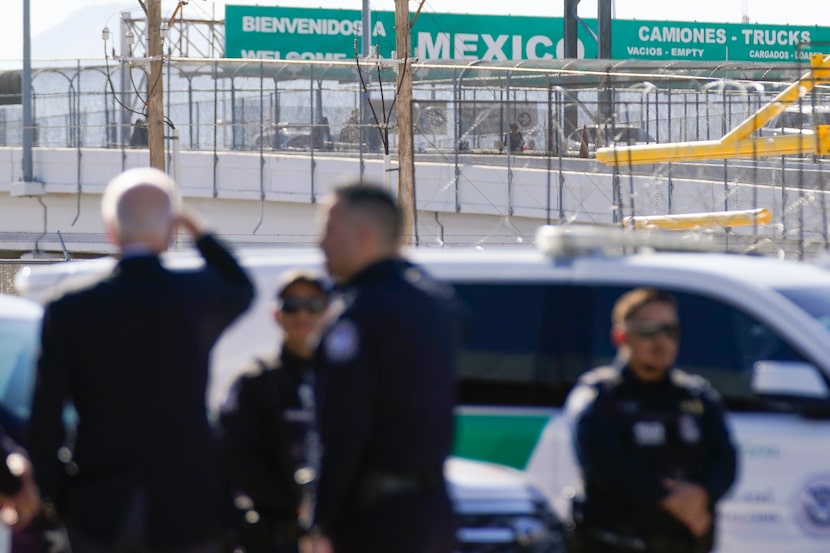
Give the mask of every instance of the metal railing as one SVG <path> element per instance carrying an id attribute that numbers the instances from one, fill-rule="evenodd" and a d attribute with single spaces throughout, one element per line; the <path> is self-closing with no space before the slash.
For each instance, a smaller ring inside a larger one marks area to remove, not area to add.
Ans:
<path id="1" fill-rule="evenodd" d="M 525 137 L 525 151 L 558 152 L 575 131 L 590 125 L 636 126 L 659 142 L 716 139 L 775 95 L 787 82 L 738 81 L 714 77 L 681 79 L 679 74 L 610 75 L 576 71 L 559 71 L 473 66 L 415 66 L 413 71 L 427 75 L 414 83 L 413 130 L 420 150 L 493 152 L 515 122 Z M 352 149 L 359 143 L 358 134 L 372 147 L 380 141 L 371 135 L 396 128 L 393 103 L 397 77 L 393 71 L 340 62 L 312 62 L 170 59 L 165 68 L 165 109 L 169 126 L 178 127 L 183 149 L 254 149 L 281 129 L 285 131 L 270 147 L 309 148 L 315 144 L 296 144 L 290 139 L 299 133 L 331 135 L 334 149 Z M 129 147 L 135 121 L 143 119 L 147 82 L 143 60 L 114 60 L 101 65 L 79 62 L 69 66 L 36 69 L 33 77 L 34 113 L 38 145 L 48 147 Z M 20 144 L 20 105 L 0 107 L 1 145 Z M 821 104 L 827 101 L 828 90 L 820 88 L 815 93 Z M 358 76 L 361 72 L 373 78 L 364 78 L 365 90 Z M 580 77 L 579 87 L 565 85 Z M 614 76 L 612 87 L 603 86 Z M 354 128 L 372 131 L 357 133 Z"/>
<path id="2" fill-rule="evenodd" d="M 452 170 L 451 186 L 458 190 L 467 178 L 470 164 L 492 167 L 492 181 L 507 187 L 506 218 L 513 214 L 514 189 L 527 177 L 519 169 L 544 174 L 547 185 L 533 200 L 545 204 L 547 222 L 606 222 L 583 208 L 593 196 L 604 197 L 615 224 L 630 216 L 772 207 L 774 234 L 784 239 L 796 234 L 821 248 L 827 248 L 825 162 L 820 156 L 760 158 L 736 161 L 607 167 L 592 162 L 595 149 L 617 143 L 717 140 L 775 96 L 803 72 L 803 68 L 750 67 L 740 79 L 732 66 L 649 69 L 631 67 L 605 71 L 553 68 L 472 65 L 415 65 L 412 113 L 416 160 L 447 164 Z M 181 151 L 213 152 L 214 164 L 221 163 L 219 152 L 255 152 L 264 157 L 270 155 L 379 157 L 383 151 L 396 152 L 398 130 L 393 101 L 398 76 L 390 69 L 347 62 L 300 62 L 256 60 L 202 60 L 168 59 L 165 70 L 165 109 L 169 127 L 176 127 Z M 142 59 L 115 60 L 36 69 L 34 79 L 35 145 L 44 148 L 143 148 L 141 125 L 147 80 Z M 0 145 L 18 146 L 22 136 L 20 106 L 0 106 Z M 819 85 L 800 102 L 801 107 L 830 105 L 830 89 Z M 810 132 L 811 123 L 800 129 L 782 129 L 774 119 L 762 133 Z M 510 123 L 516 124 L 522 141 L 510 139 Z M 750 241 L 750 248 L 766 237 L 756 231 Z M 461 211 L 468 199 L 457 196 L 456 210 Z M 465 183 L 474 187 L 486 186 L 478 182 Z"/>

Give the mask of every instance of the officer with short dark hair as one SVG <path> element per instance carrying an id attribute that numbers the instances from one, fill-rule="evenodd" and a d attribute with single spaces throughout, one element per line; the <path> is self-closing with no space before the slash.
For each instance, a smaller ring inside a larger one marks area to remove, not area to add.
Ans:
<path id="1" fill-rule="evenodd" d="M 443 466 L 452 446 L 455 393 L 454 357 L 457 337 L 451 290 L 399 255 L 403 216 L 391 195 L 381 188 L 360 183 L 337 189 L 325 205 L 325 229 L 320 243 L 329 273 L 340 286 L 340 298 L 332 302 L 333 321 L 322 334 L 315 357 L 318 374 L 318 400 L 323 453 L 315 514 L 315 552 L 360 553 L 449 553 L 453 548 L 455 523 L 444 480 Z"/>
<path id="2" fill-rule="evenodd" d="M 582 550 L 590 552 L 704 553 L 713 549 L 715 504 L 734 483 L 736 472 L 736 455 L 717 394 L 703 378 L 685 373 L 675 367 L 680 329 L 675 298 L 667 293 L 640 287 L 623 295 L 614 306 L 612 337 L 619 350 L 622 367 L 601 367 L 583 375 L 567 400 L 567 413 L 574 428 L 574 444 L 582 475 L 584 491 L 574 502 L 575 540 Z"/>
<path id="3" fill-rule="evenodd" d="M 233 491 L 238 538 L 246 553 L 297 553 L 299 536 L 303 530 L 300 520 L 303 508 L 310 510 L 303 500 L 308 497 L 307 487 L 314 475 L 308 471 L 309 440 L 312 439 L 315 410 L 313 396 L 314 376 L 311 365 L 313 335 L 317 332 L 328 303 L 328 283 L 316 272 L 305 270 L 293 270 L 282 276 L 277 290 L 274 318 L 282 332 L 282 346 L 280 352 L 271 358 L 256 360 L 233 385 L 221 413 L 221 443 Z"/>

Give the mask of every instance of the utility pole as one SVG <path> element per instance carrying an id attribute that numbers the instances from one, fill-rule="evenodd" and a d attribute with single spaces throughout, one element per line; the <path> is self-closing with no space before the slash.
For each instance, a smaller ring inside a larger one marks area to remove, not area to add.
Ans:
<path id="1" fill-rule="evenodd" d="M 598 9 L 598 58 L 603 59 L 612 59 L 612 25 L 613 13 L 612 0 L 599 0 Z"/>
<path id="2" fill-rule="evenodd" d="M 414 231 L 416 205 L 414 199 L 414 175 L 413 134 L 411 106 L 412 102 L 412 71 L 410 59 L 411 37 L 411 27 L 407 0 L 396 0 L 395 22 L 396 46 L 398 69 L 398 76 L 400 83 L 396 104 L 398 128 L 398 162 L 399 170 L 398 193 L 398 201 L 404 217 L 403 238 L 403 243 L 408 245 L 412 243 Z"/>
<path id="3" fill-rule="evenodd" d="M 580 0 L 564 0 L 564 57 L 568 59 L 576 59 L 578 56 L 578 17 L 577 8 Z M 575 102 L 569 102 L 564 106 L 563 113 L 564 120 L 562 126 L 564 130 L 565 136 L 569 136 L 577 129 L 578 119 L 578 107 Z M 576 98 L 577 93 L 573 91 L 570 96 Z"/>
<path id="4" fill-rule="evenodd" d="M 611 59 L 612 55 L 612 0 L 599 0 L 598 11 L 598 59 Z M 614 116 L 613 99 L 613 90 L 611 84 L 607 79 L 603 79 L 599 92 L 598 99 L 599 104 L 598 109 L 602 124 L 611 123 Z"/>
<path id="5" fill-rule="evenodd" d="M 163 74 L 163 42 L 161 34 L 162 17 L 161 12 L 161 0 L 147 0 L 147 53 L 150 60 L 150 74 L 148 84 L 147 101 L 148 123 L 148 144 L 150 156 L 150 166 L 165 171 L 164 134 Z"/>
<path id="6" fill-rule="evenodd" d="M 371 67 L 367 67 L 366 71 L 362 71 L 365 89 L 358 107 L 359 111 L 360 163 L 362 178 L 364 170 L 364 146 L 380 143 L 377 139 L 379 128 L 375 126 L 375 122 L 372 115 L 370 93 L 372 76 Z M 362 7 L 361 30 L 361 54 L 364 59 L 372 58 L 371 49 L 372 36 L 370 0 L 363 0 Z"/>
<path id="7" fill-rule="evenodd" d="M 30 23 L 30 0 L 24 0 L 23 23 L 23 70 L 21 78 L 21 99 L 23 114 L 23 142 L 22 179 L 25 183 L 34 181 L 33 170 L 33 155 L 32 151 L 34 139 L 32 100 L 32 79 L 31 56 Z"/>
<path id="8" fill-rule="evenodd" d="M 564 0 L 564 38 L 564 57 L 570 59 L 574 59 L 578 57 L 578 38 L 577 34 L 578 22 L 578 15 L 577 8 L 580 0 Z"/>

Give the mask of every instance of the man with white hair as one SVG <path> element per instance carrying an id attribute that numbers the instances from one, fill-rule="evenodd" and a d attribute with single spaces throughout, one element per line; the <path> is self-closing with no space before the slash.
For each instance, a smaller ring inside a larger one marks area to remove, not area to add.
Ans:
<path id="1" fill-rule="evenodd" d="M 87 289 L 71 292 L 46 305 L 29 433 L 29 449 L 44 502 L 44 513 L 65 522 L 74 552 L 209 553 L 219 551 L 224 498 L 217 446 L 207 418 L 206 395 L 210 351 L 222 332 L 248 307 L 254 295 L 253 285 L 238 263 L 195 214 L 179 205 L 172 179 L 157 169 L 144 168 L 128 170 L 109 182 L 101 207 L 107 234 L 120 250 L 120 260 L 111 275 Z M 179 227 L 189 232 L 204 260 L 204 268 L 173 273 L 163 266 L 159 257 Z M 77 413 L 77 428 L 68 440 L 63 417 L 65 401 L 71 402 Z"/>

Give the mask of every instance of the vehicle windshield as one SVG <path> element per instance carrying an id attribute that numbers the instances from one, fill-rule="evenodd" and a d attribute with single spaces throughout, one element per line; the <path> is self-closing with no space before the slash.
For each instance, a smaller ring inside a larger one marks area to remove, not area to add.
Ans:
<path id="1" fill-rule="evenodd" d="M 605 128 L 605 142 L 626 143 L 628 144 L 656 142 L 656 140 L 643 129 L 639 127 L 631 127 L 619 126 L 614 128 L 610 127 Z M 596 144 L 597 140 L 598 130 L 596 126 L 593 126 L 582 129 L 578 129 L 571 133 L 570 138 L 576 142 L 581 142 L 583 134 L 585 135 L 586 142 L 590 144 Z"/>
<path id="2" fill-rule="evenodd" d="M 639 142 L 654 142 L 655 140 L 641 128 L 637 127 L 624 127 L 620 128 L 614 129 L 615 142 L 625 142 L 632 144 Z"/>
<path id="3" fill-rule="evenodd" d="M 34 377 L 34 366 L 38 349 L 38 344 L 40 323 L 38 319 L 10 318 L 0 320 L 0 400 L 6 408 L 19 417 L 28 418 L 30 400 Z"/>
<path id="4" fill-rule="evenodd" d="M 780 294 L 795 304 L 803 310 L 829 330 L 830 330 L 830 287 L 813 287 L 811 288 L 783 288 L 777 290 Z"/>
<path id="5" fill-rule="evenodd" d="M 786 111 L 780 115 L 780 117 L 771 121 L 770 126 L 777 128 L 810 128 L 815 125 L 825 125 L 830 124 L 830 112 L 815 110 L 810 112 L 792 111 Z"/>

